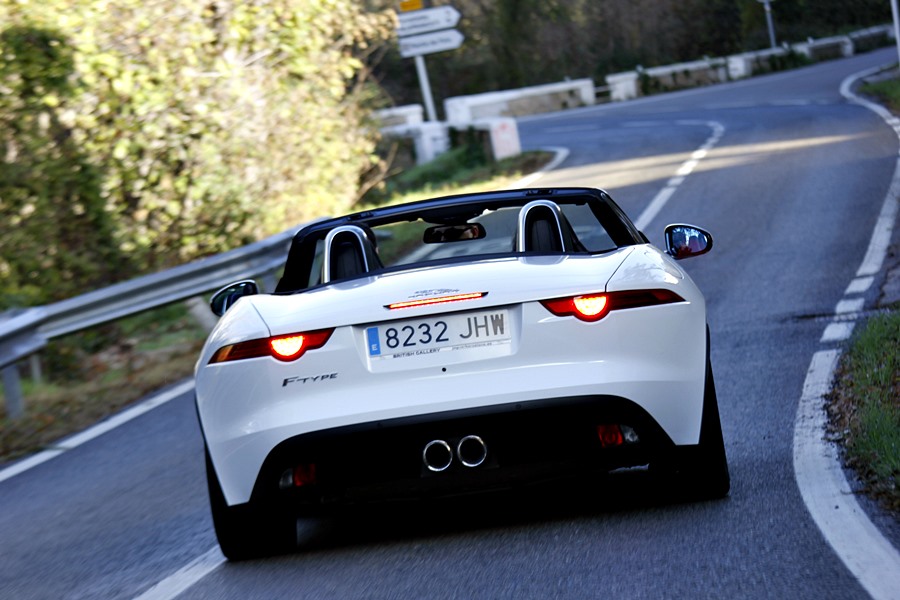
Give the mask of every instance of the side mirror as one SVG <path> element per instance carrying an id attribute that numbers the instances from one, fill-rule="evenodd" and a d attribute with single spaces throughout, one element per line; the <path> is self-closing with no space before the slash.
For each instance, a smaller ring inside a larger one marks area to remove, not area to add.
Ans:
<path id="1" fill-rule="evenodd" d="M 222 316 L 236 301 L 242 297 L 258 294 L 259 290 L 258 286 L 254 280 L 244 280 L 229 285 L 216 292 L 212 297 L 210 303 L 210 307 L 213 313 L 218 316 Z"/>
<path id="2" fill-rule="evenodd" d="M 701 255 L 710 251 L 713 246 L 713 239 L 710 233 L 700 228 L 685 224 L 675 224 L 665 227 L 666 252 L 675 259 L 681 259 Z"/>

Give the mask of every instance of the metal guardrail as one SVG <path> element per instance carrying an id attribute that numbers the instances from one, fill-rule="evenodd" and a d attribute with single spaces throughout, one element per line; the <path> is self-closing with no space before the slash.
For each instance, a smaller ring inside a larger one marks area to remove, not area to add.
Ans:
<path id="1" fill-rule="evenodd" d="M 274 272 L 284 264 L 291 239 L 300 226 L 259 242 L 215 256 L 199 260 L 164 271 L 117 284 L 49 305 L 0 313 L 0 368 L 8 417 L 12 419 L 20 418 L 25 411 L 16 363 L 44 348 L 49 340 L 151 309 L 194 297 L 219 288 L 237 280 L 263 276 Z"/>

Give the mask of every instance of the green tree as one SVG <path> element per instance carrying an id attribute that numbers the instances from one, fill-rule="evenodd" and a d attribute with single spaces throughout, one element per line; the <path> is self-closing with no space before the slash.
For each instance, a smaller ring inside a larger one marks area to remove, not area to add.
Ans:
<path id="1" fill-rule="evenodd" d="M 127 263 L 116 245 L 113 223 L 101 193 L 102 173 L 83 153 L 73 139 L 71 127 L 60 113 L 72 91 L 71 81 L 74 68 L 73 51 L 65 38 L 57 32 L 23 26 L 10 28 L 0 33 L 0 148 L 0 218 L 4 230 L 0 238 L 0 307 L 35 304 L 61 299 L 80 290 L 95 287 L 116 279 Z"/>
<path id="2" fill-rule="evenodd" d="M 0 120 L 20 121 L 23 109 L 37 126 L 15 132 L 17 153 L 7 150 L 4 165 L 19 174 L 0 181 L 3 209 L 24 211 L 32 221 L 48 227 L 69 218 L 61 204 L 34 201 L 31 189 L 46 157 L 35 153 L 31 167 L 22 164 L 23 148 L 38 148 L 49 132 L 64 131 L 70 153 L 54 156 L 88 181 L 84 191 L 98 202 L 84 206 L 86 216 L 112 224 L 95 229 L 102 238 L 82 234 L 76 241 L 85 248 L 106 249 L 111 237 L 120 258 L 108 253 L 92 258 L 97 264 L 109 260 L 103 279 L 159 268 L 230 248 L 320 215 L 345 210 L 356 199 L 359 175 L 371 165 L 377 134 L 360 102 L 372 92 L 364 80 L 364 54 L 391 33 L 392 16 L 366 12 L 353 0 L 137 0 L 46 0 L 40 4 L 23 0 L 0 0 L 0 23 L 9 30 L 20 28 L 51 32 L 67 50 L 70 62 L 65 94 L 48 84 L 35 85 L 26 107 L 12 67 L 3 72 Z M 12 247 L 2 246 L 0 275 L 5 290 L 11 273 Z M 13 185 L 21 198 L 7 207 L 7 185 Z M 0 237 L 9 237 L 8 220 Z M 80 290 L 96 287 L 91 279 Z M 68 187 L 59 177 L 53 185 Z"/>

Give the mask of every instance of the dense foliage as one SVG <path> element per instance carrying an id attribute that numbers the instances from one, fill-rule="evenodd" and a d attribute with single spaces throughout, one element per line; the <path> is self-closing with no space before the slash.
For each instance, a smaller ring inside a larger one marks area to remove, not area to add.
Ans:
<path id="1" fill-rule="evenodd" d="M 366 12 L 353 0 L 43 0 L 0 0 L 0 263 L 0 307 L 49 302 L 119 279 L 232 247 L 327 212 L 344 210 L 355 200 L 360 174 L 371 165 L 375 137 L 361 108 L 363 55 L 370 40 L 384 39 L 394 26 L 390 15 Z"/>

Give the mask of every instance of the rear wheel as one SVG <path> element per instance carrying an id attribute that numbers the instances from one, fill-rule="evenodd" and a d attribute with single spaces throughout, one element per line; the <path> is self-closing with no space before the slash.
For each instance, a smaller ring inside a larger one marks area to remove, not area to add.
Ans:
<path id="1" fill-rule="evenodd" d="M 663 470 L 667 479 L 677 491 L 693 499 L 714 499 L 726 497 L 730 489 L 730 480 L 711 364 L 707 360 L 704 400 L 701 419 L 701 429 L 699 443 L 695 446 L 677 449 L 672 462 L 666 462 Z"/>
<path id="2" fill-rule="evenodd" d="M 730 489 L 730 477 L 728 467 L 713 375 L 711 365 L 707 361 L 707 370 L 700 438 L 693 468 L 688 468 L 688 476 L 693 487 L 697 494 L 706 498 L 721 498 L 726 496 Z"/>
<path id="3" fill-rule="evenodd" d="M 296 540 L 296 521 L 276 511 L 264 513 L 248 503 L 231 507 L 227 505 L 208 452 L 206 451 L 206 471 L 212 517 L 217 538 L 221 549 L 226 558 L 233 561 L 245 560 L 287 551 L 293 546 Z"/>

